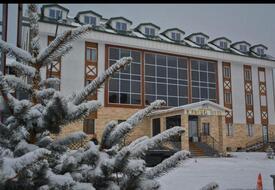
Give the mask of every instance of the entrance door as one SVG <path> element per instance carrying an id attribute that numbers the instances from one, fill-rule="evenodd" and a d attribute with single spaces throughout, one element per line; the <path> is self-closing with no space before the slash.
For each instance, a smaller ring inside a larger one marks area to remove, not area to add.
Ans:
<path id="1" fill-rule="evenodd" d="M 198 116 L 189 116 L 189 122 L 188 126 L 189 136 L 189 140 L 192 141 L 198 141 Z"/>
<path id="2" fill-rule="evenodd" d="M 166 117 L 166 129 L 169 129 L 176 126 L 181 126 L 181 115 L 176 115 L 174 116 Z M 171 140 L 172 142 L 172 144 L 176 150 L 180 150 L 181 148 L 181 136 L 178 136 Z"/>
<path id="3" fill-rule="evenodd" d="M 268 142 L 268 127 L 266 126 L 262 126 L 262 130 L 263 142 L 266 143 Z"/>

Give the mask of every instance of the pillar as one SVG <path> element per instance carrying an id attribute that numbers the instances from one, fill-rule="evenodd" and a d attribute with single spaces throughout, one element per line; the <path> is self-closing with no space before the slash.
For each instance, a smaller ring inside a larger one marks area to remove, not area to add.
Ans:
<path id="1" fill-rule="evenodd" d="M 182 116 L 181 114 L 181 126 L 183 127 L 185 132 L 182 134 L 181 139 L 181 148 L 184 150 L 189 150 L 189 144 L 188 129 L 188 125 L 189 119 L 188 121 L 188 116 L 187 114 L 183 114 Z"/>

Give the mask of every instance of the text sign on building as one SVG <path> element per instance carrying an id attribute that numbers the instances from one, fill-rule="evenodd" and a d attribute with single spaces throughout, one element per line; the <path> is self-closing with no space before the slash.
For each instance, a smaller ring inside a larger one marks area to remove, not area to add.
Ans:
<path id="1" fill-rule="evenodd" d="M 198 109 L 190 109 L 184 110 L 184 114 L 191 115 L 203 115 L 207 116 L 211 115 L 218 116 L 225 115 L 225 112 L 224 111 L 220 111 L 214 110 L 207 108 L 200 108 Z"/>

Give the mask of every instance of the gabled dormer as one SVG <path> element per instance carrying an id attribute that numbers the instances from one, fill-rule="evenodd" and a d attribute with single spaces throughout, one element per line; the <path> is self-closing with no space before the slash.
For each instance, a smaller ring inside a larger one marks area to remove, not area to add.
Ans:
<path id="1" fill-rule="evenodd" d="M 177 28 L 170 28 L 172 29 L 168 29 L 161 33 L 163 35 L 171 40 L 176 41 L 174 42 L 179 42 L 183 40 L 183 36 L 185 35 L 185 32 Z"/>
<path id="2" fill-rule="evenodd" d="M 95 25 L 95 26 L 99 25 L 99 23 L 102 17 L 103 16 L 91 10 L 86 10 L 88 11 L 84 11 L 78 12 L 75 18 L 76 21 L 82 24 L 88 24 Z"/>
<path id="3" fill-rule="evenodd" d="M 41 13 L 42 17 L 46 17 L 54 20 L 66 20 L 69 12 L 69 9 L 66 8 L 60 5 L 56 4 L 49 4 L 47 5 L 43 5 L 41 8 Z"/>
<path id="4" fill-rule="evenodd" d="M 228 50 L 229 49 L 232 42 L 232 41 L 225 37 L 221 37 L 217 38 L 209 42 L 209 43 L 213 44 L 221 49 L 226 50 Z"/>
<path id="5" fill-rule="evenodd" d="M 197 32 L 199 33 L 193 33 L 186 37 L 185 39 L 187 39 L 200 46 L 205 46 L 207 43 L 208 38 L 209 40 L 209 36 L 201 32 Z"/>
<path id="6" fill-rule="evenodd" d="M 160 27 L 152 23 L 142 23 L 138 25 L 134 30 L 139 32 L 148 37 L 153 37 L 158 36 L 160 28 Z"/>
<path id="7" fill-rule="evenodd" d="M 248 53 L 249 51 L 249 47 L 250 49 L 251 44 L 247 43 L 249 42 L 243 41 L 238 41 L 240 42 L 236 42 L 232 44 L 231 43 L 231 47 L 238 50 L 239 51 L 243 53 Z"/>
<path id="8" fill-rule="evenodd" d="M 250 51 L 254 53 L 258 56 L 265 56 L 265 52 L 268 48 L 264 45 L 262 44 L 258 44 L 250 47 Z"/>
<path id="9" fill-rule="evenodd" d="M 129 20 L 123 17 L 114 17 L 110 18 L 107 22 L 106 25 L 119 32 L 127 32 L 132 24 L 132 21 Z"/>

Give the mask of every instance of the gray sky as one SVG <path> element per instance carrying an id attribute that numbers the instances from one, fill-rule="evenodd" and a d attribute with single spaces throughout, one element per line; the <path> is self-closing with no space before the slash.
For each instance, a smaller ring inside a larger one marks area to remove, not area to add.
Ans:
<path id="1" fill-rule="evenodd" d="M 133 23 L 133 28 L 142 22 L 151 22 L 161 27 L 161 31 L 171 27 L 177 27 L 186 32 L 185 36 L 195 32 L 203 32 L 210 36 L 210 40 L 218 37 L 225 36 L 232 40 L 232 42 L 244 40 L 252 44 L 261 43 L 265 45 L 269 48 L 267 53 L 275 56 L 275 24 L 274 20 L 275 16 L 275 4 L 253 4 L 255 5 L 247 4 L 78 4 L 59 4 L 69 9 L 70 9 L 69 16 L 74 17 L 78 11 L 88 10 L 89 9 L 101 14 L 104 18 L 108 18 L 118 16 L 123 16 L 134 22 Z M 16 5 L 10 5 L 12 10 L 16 10 Z M 14 17 L 17 15 L 11 14 L 10 17 Z M 14 30 L 11 30 L 10 37 L 14 31 Z"/>

